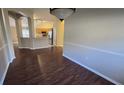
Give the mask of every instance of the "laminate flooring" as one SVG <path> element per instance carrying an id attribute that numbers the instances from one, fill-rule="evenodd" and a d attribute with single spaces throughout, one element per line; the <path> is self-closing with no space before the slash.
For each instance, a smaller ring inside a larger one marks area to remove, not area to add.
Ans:
<path id="1" fill-rule="evenodd" d="M 54 47 L 42 49 L 33 50 L 25 49 L 18 49 L 16 46 L 15 49 L 16 58 L 9 66 L 9 68 L 6 77 L 4 81 L 4 85 L 112 85 L 114 84 L 110 82 L 92 72 L 77 64 L 66 58 L 62 56 L 62 48 L 60 47 Z"/>

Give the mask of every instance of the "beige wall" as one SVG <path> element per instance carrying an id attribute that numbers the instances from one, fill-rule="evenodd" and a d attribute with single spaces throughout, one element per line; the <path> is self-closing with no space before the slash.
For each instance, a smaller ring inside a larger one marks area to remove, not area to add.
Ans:
<path id="1" fill-rule="evenodd" d="M 59 19 L 57 26 L 57 32 L 56 30 L 57 37 L 57 39 L 56 44 L 57 42 L 57 46 L 63 46 L 64 38 L 64 21 L 61 22 Z"/>
<path id="2" fill-rule="evenodd" d="M 64 52 L 64 56 L 68 57 L 69 58 L 75 62 L 85 67 L 103 77 L 116 84 L 124 84 L 124 72 L 123 74 L 124 68 L 124 9 L 77 9 L 76 13 L 71 16 L 66 20 L 65 21 L 65 25 Z"/>
<path id="3" fill-rule="evenodd" d="M 18 43 L 18 40 L 16 31 L 16 27 L 12 27 L 11 25 L 11 35 L 13 43 L 16 44 Z"/>

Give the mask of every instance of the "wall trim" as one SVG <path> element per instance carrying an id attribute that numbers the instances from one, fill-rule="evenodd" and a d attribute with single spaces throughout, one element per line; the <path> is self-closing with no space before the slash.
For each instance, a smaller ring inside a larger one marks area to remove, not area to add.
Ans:
<path id="1" fill-rule="evenodd" d="M 6 76 L 9 66 L 9 64 L 13 62 L 13 61 L 16 57 L 15 56 L 12 58 L 11 59 L 8 63 L 7 61 L 7 65 L 4 73 L 0 82 L 1 86 L 4 82 L 4 80 Z"/>
<path id="2" fill-rule="evenodd" d="M 28 47 L 17 47 L 20 49 L 32 49 L 34 48 Z"/>
<path id="3" fill-rule="evenodd" d="M 51 48 L 52 46 L 51 45 L 49 46 L 41 47 L 31 48 L 32 50 L 39 49 L 47 48 Z"/>
<path id="4" fill-rule="evenodd" d="M 19 47 L 17 48 L 24 49 L 29 49 L 33 50 L 37 49 L 48 48 L 53 47 L 51 46 L 46 46 L 44 47 L 37 47 L 33 48 L 29 47 Z"/>
<path id="5" fill-rule="evenodd" d="M 9 62 L 12 63 L 13 61 L 16 57 L 15 56 L 11 58 Z"/>
<path id="6" fill-rule="evenodd" d="M 87 66 L 82 64 L 76 60 L 74 60 L 74 59 L 70 57 L 65 54 L 63 54 L 63 56 L 75 63 L 76 63 L 85 68 L 94 73 L 98 75 L 111 82 L 117 85 L 122 85 L 122 84 L 108 77 L 97 71 Z"/>
<path id="7" fill-rule="evenodd" d="M 110 54 L 114 55 L 123 56 L 124 58 L 124 54 L 122 53 L 115 52 L 107 50 L 96 48 L 85 45 L 82 45 L 69 42 L 65 42 L 65 44 L 69 45 L 76 46 L 89 49 L 91 50 L 91 49 L 96 51 Z"/>
<path id="8" fill-rule="evenodd" d="M 5 67 L 5 72 L 3 74 L 1 81 L 0 80 L 0 85 L 3 85 L 4 81 L 5 78 L 8 70 L 9 66 L 10 63 L 8 61 L 6 68 Z"/>

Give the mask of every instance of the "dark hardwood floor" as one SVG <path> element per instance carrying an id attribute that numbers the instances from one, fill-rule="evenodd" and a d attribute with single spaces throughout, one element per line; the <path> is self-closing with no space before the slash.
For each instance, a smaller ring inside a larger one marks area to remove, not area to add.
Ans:
<path id="1" fill-rule="evenodd" d="M 73 62 L 62 56 L 62 48 L 60 47 L 53 47 L 55 48 L 50 48 L 34 50 L 22 49 L 15 48 L 16 58 L 13 63 L 10 64 L 4 83 L 6 85 L 38 85 L 36 84 L 41 85 L 47 84 L 50 85 L 89 85 L 110 85 L 114 84 L 110 82 L 95 74 L 88 70 Z"/>

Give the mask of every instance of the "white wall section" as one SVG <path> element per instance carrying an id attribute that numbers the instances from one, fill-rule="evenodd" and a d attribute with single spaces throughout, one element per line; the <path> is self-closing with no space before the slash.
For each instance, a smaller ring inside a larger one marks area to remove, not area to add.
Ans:
<path id="1" fill-rule="evenodd" d="M 64 55 L 77 63 L 89 69 L 107 79 L 112 82 L 116 84 L 124 84 L 124 72 L 123 74 L 124 68 L 124 33 L 124 9 L 77 9 L 76 13 L 71 16 L 67 19 L 65 21 L 65 33 L 64 42 L 65 40 L 64 47 Z"/>
<path id="2" fill-rule="evenodd" d="M 10 27 L 9 22 L 8 13 L 6 9 L 0 9 L 0 17 L 1 15 L 0 20 L 0 84 L 3 84 L 4 79 L 6 75 L 7 70 L 9 65 L 9 63 L 11 63 L 15 57 L 12 43 L 11 35 L 10 31 Z"/>

